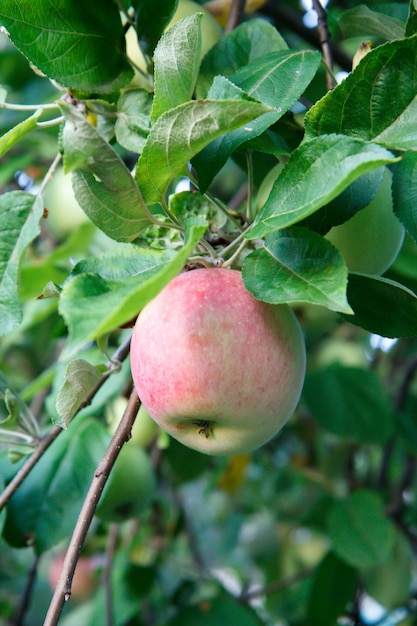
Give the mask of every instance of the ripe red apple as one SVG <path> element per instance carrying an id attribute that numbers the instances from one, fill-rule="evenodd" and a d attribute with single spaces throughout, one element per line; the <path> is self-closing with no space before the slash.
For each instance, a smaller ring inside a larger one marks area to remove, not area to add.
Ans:
<path id="1" fill-rule="evenodd" d="M 195 270 L 181 274 L 170 283 L 143 309 L 136 323 L 131 344 L 131 364 L 133 380 L 140 398 L 153 419 L 172 436 L 190 448 L 212 455 L 230 455 L 251 451 L 271 439 L 292 414 L 298 402 L 305 375 L 305 345 L 298 322 L 287 305 L 271 305 L 257 300 L 246 290 L 240 271 L 221 268 Z"/>

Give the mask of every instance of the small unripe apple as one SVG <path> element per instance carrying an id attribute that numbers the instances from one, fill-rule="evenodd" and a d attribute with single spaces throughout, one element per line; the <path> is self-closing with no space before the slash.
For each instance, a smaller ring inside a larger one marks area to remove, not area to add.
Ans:
<path id="1" fill-rule="evenodd" d="M 45 206 L 48 211 L 47 223 L 54 235 L 59 238 L 63 238 L 75 231 L 83 224 L 88 221 L 88 217 L 76 200 L 72 186 L 71 178 L 71 174 L 64 174 L 63 168 L 58 168 L 54 173 L 44 192 L 44 202 Z"/>
<path id="2" fill-rule="evenodd" d="M 272 438 L 293 413 L 298 402 L 305 375 L 305 345 L 299 324 L 288 305 L 270 305 L 255 299 L 245 288 L 240 271 L 222 268 L 205 268 L 184 273 L 176 277 L 143 310 L 137 320 L 131 342 L 131 366 L 133 379 L 140 398 L 151 416 L 165 431 L 190 448 L 212 455 L 231 455 L 254 450 Z"/>
<path id="3" fill-rule="evenodd" d="M 343 224 L 332 228 L 325 237 L 339 249 L 350 271 L 376 275 L 381 275 L 391 266 L 398 254 L 404 238 L 404 228 L 393 212 L 391 189 L 392 174 L 386 168 L 380 189 L 369 205 L 356 213 L 353 217 Z"/>
<path id="4" fill-rule="evenodd" d="M 96 510 L 96 517 L 105 522 L 119 522 L 139 516 L 149 507 L 155 495 L 156 481 L 152 465 L 148 456 L 142 447 L 129 442 L 124 445 L 120 452 L 112 469 Z"/>

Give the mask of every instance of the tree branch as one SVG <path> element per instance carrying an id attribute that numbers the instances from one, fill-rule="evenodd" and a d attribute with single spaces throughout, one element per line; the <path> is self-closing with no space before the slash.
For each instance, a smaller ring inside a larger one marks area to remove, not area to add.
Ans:
<path id="1" fill-rule="evenodd" d="M 71 596 L 71 587 L 76 565 L 101 495 L 111 470 L 124 444 L 130 437 L 131 430 L 139 408 L 140 402 L 137 394 L 134 389 L 130 396 L 127 407 L 103 458 L 95 472 L 94 476 L 76 524 L 64 561 L 60 577 L 58 582 L 44 622 L 44 626 L 56 626 L 64 606 Z"/>
<path id="2" fill-rule="evenodd" d="M 318 18 L 318 22 L 317 29 L 323 57 L 327 69 L 326 74 L 326 81 L 327 89 L 330 90 L 334 88 L 335 84 L 333 78 L 333 59 L 329 41 L 329 33 L 327 25 L 327 14 L 320 1 L 321 0 L 313 0 L 313 7 L 317 14 Z"/>
<path id="3" fill-rule="evenodd" d="M 41 439 L 36 448 L 0 495 L 0 512 L 9 500 L 32 470 L 49 447 L 62 432 L 64 432 L 62 428 L 58 426 L 53 426 Z M 103 375 L 94 388 L 88 395 L 79 408 L 78 412 L 90 404 L 98 391 L 107 379 L 111 372 L 114 371 L 114 363 L 124 361 L 129 353 L 131 336 L 121 344 L 121 345 L 115 352 L 107 366 L 108 370 Z"/>
<path id="4" fill-rule="evenodd" d="M 243 19 L 245 6 L 246 4 L 246 0 L 232 0 L 232 2 L 229 13 L 225 29 L 225 33 L 229 33 L 241 23 Z"/>

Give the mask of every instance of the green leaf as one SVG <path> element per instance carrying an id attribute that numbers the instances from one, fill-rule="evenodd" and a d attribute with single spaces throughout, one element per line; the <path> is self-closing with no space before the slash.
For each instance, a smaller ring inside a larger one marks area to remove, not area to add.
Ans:
<path id="1" fill-rule="evenodd" d="M 394 545 L 387 562 L 383 563 L 365 570 L 360 573 L 363 581 L 364 589 L 369 595 L 386 608 L 390 610 L 407 603 L 412 582 L 412 577 L 413 561 L 407 538 L 396 528 L 395 533 Z"/>
<path id="2" fill-rule="evenodd" d="M 111 438 L 105 428 L 94 419 L 74 420 L 67 431 L 63 432 L 49 449 L 45 452 L 32 471 L 8 503 L 4 534 L 4 539 L 14 547 L 23 547 L 33 544 L 36 554 L 42 554 L 68 536 L 72 532 L 95 471 Z"/>
<path id="3" fill-rule="evenodd" d="M 229 77 L 240 68 L 244 67 L 249 64 L 255 59 L 269 53 L 288 49 L 286 42 L 278 32 L 276 28 L 263 19 L 252 19 L 244 22 L 229 33 L 223 36 L 218 42 L 205 56 L 201 65 L 197 86 L 197 93 L 199 97 L 206 97 L 213 80 L 218 75 Z"/>
<path id="4" fill-rule="evenodd" d="M 306 132 L 308 137 L 336 132 L 375 141 L 397 150 L 417 150 L 417 126 L 415 122 L 417 114 L 417 68 L 414 60 L 417 55 L 417 37 L 390 42 L 371 50 L 352 73 L 333 90 L 315 104 L 305 116 Z"/>
<path id="5" fill-rule="evenodd" d="M 302 143 L 291 155 L 285 167 L 275 182 L 266 203 L 261 209 L 247 235 L 248 239 L 256 239 L 276 230 L 289 226 L 307 217 L 336 197 L 356 179 L 365 173 L 397 159 L 393 154 L 380 146 L 342 135 L 324 135 Z"/>
<path id="6" fill-rule="evenodd" d="M 375 373 L 358 367 L 344 367 L 338 364 L 334 364 L 311 373 L 307 376 L 303 392 L 303 398 L 314 418 L 324 429 L 342 438 L 363 443 L 385 443 L 393 432 L 394 418 L 388 397 L 384 392 Z"/>
<path id="7" fill-rule="evenodd" d="M 136 169 L 136 178 L 144 199 L 148 203 L 157 202 L 161 200 L 171 180 L 185 168 L 188 161 L 214 139 L 247 123 L 271 109 L 259 103 L 239 100 L 225 100 L 221 101 L 199 100 L 189 102 L 179 106 L 167 112 L 160 116 L 151 130 Z"/>
<path id="8" fill-rule="evenodd" d="M 65 380 L 58 393 L 56 400 L 56 409 L 61 421 L 57 424 L 67 429 L 69 423 L 77 412 L 88 395 L 95 387 L 102 376 L 100 368 L 92 365 L 83 359 L 78 359 L 68 364 L 65 375 Z"/>
<path id="9" fill-rule="evenodd" d="M 333 227 L 341 224 L 353 217 L 358 211 L 368 206 L 374 198 L 380 189 L 384 173 L 384 168 L 377 168 L 361 176 L 352 183 L 339 195 L 323 207 L 301 222 L 300 225 L 305 226 L 324 235 Z"/>
<path id="10" fill-rule="evenodd" d="M 13 43 L 33 64 L 49 77 L 66 87 L 88 93 L 94 92 L 105 93 L 119 90 L 123 86 L 133 77 L 133 72 L 125 56 L 125 42 L 123 28 L 116 3 L 111 0 L 102 0 L 99 11 L 93 4 L 62 0 L 57 4 L 40 0 L 34 0 L 29 3 L 19 0 L 12 2 L 8 0 L 0 8 L 0 21 L 7 30 Z"/>
<path id="11" fill-rule="evenodd" d="M 328 531 L 335 553 L 343 560 L 354 567 L 362 568 L 375 566 L 386 562 L 392 552 L 395 536 L 395 530 L 391 521 L 385 517 L 383 503 L 377 493 L 363 490 L 355 492 L 342 501 L 335 502 L 329 513 L 328 522 Z"/>
<path id="12" fill-rule="evenodd" d="M 0 158 L 23 136 L 35 128 L 36 128 L 37 122 L 43 110 L 40 109 L 31 116 L 14 127 L 3 135 L 0 139 Z"/>
<path id="13" fill-rule="evenodd" d="M 179 251 L 146 249 L 127 244 L 121 244 L 99 258 L 93 257 L 76 265 L 73 274 L 73 278 L 64 285 L 59 308 L 69 328 L 69 342 L 64 352 L 64 358 L 68 358 L 87 341 L 96 339 L 134 318 L 147 303 L 171 280 L 179 273 L 191 253 L 207 228 L 207 223 L 198 219 L 190 220 L 187 227 L 184 245 Z"/>
<path id="14" fill-rule="evenodd" d="M 177 22 L 169 30 L 160 40 L 155 50 L 154 59 L 154 100 L 151 115 L 152 124 L 166 111 L 191 100 L 195 87 L 200 62 L 201 46 L 201 23 L 202 13 L 197 13 Z"/>
<path id="15" fill-rule="evenodd" d="M 151 56 L 164 30 L 170 22 L 174 14 L 178 4 L 178 0 L 158 0 L 158 5 L 156 9 L 154 0 L 142 0 L 136 3 L 136 29 L 138 38 L 140 42 L 141 48 L 145 54 Z"/>
<path id="16" fill-rule="evenodd" d="M 62 133 L 62 142 L 64 154 L 64 166 L 66 172 L 74 170 L 73 179 L 74 192 L 78 202 L 93 223 L 110 237 L 118 241 L 133 241 L 150 223 L 149 215 L 138 188 L 130 172 L 118 154 L 79 110 L 65 103 L 60 103 L 65 118 L 65 122 Z"/>
<path id="17" fill-rule="evenodd" d="M 186 606 L 181 609 L 173 619 L 169 620 L 167 626 L 201 626 L 213 626 L 223 624 L 239 624 L 239 626 L 261 626 L 262 623 L 253 610 L 249 606 L 244 606 L 231 597 L 224 594 L 222 594 L 195 606 Z"/>
<path id="18" fill-rule="evenodd" d="M 417 295 L 405 286 L 386 278 L 350 273 L 348 281 L 347 295 L 349 303 L 355 315 L 349 317 L 349 322 L 362 327 L 370 332 L 391 338 L 412 337 L 417 336 Z"/>
<path id="19" fill-rule="evenodd" d="M 135 89 L 124 91 L 118 101 L 117 114 L 117 120 L 115 126 L 116 139 L 121 146 L 130 151 L 140 154 L 146 141 L 150 128 L 150 115 L 153 98 L 147 91 L 140 89 L 136 90 Z"/>
<path id="20" fill-rule="evenodd" d="M 22 320 L 22 314 L 18 296 L 18 282 L 21 262 L 26 249 L 40 232 L 39 222 L 43 213 L 43 204 L 41 198 L 21 191 L 13 191 L 0 196 L 0 210 L 2 227 L 0 233 L 0 335 L 6 334 L 16 329 Z"/>
<path id="21" fill-rule="evenodd" d="M 266 237 L 265 245 L 248 255 L 243 263 L 242 274 L 246 288 L 257 298 L 266 302 L 275 304 L 289 302 L 307 302 L 324 306 L 333 310 L 348 313 L 352 312 L 346 299 L 347 269 L 340 254 L 335 247 L 317 233 L 301 228 L 294 228 L 280 231 Z"/>
<path id="22" fill-rule="evenodd" d="M 211 143 L 193 159 L 193 164 L 198 174 L 199 185 L 202 191 L 206 190 L 214 177 L 226 162 L 229 157 L 240 145 L 260 135 L 284 115 L 303 93 L 306 88 L 313 78 L 320 63 L 320 54 L 312 51 L 289 51 L 285 50 L 266 54 L 253 60 L 250 64 L 238 70 L 230 76 L 229 81 L 221 77 L 216 77 L 208 94 L 209 99 L 241 98 L 246 96 L 241 94 L 240 90 L 251 97 L 267 105 L 272 106 L 274 110 L 252 121 L 250 125 L 240 128 L 217 139 Z M 235 85 L 241 89 L 236 89 Z"/>
<path id="23" fill-rule="evenodd" d="M 394 211 L 396 215 L 413 239 L 417 244 L 417 153 L 413 152 L 407 152 L 396 166 L 393 173 L 392 192 Z"/>
<path id="24" fill-rule="evenodd" d="M 343 37 L 374 36 L 384 40 L 402 39 L 405 35 L 405 24 L 401 21 L 384 13 L 374 10 L 363 4 L 343 12 L 337 21 Z"/>
<path id="25" fill-rule="evenodd" d="M 309 626 L 335 626 L 339 617 L 345 613 L 347 605 L 354 598 L 357 585 L 357 572 L 349 565 L 332 552 L 328 552 L 324 557 L 315 570 L 310 591 L 308 606 L 308 620 Z"/>

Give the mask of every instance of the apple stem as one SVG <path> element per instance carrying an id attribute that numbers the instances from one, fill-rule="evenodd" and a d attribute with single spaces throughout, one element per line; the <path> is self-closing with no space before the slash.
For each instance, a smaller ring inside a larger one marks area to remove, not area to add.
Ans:
<path id="1" fill-rule="evenodd" d="M 213 426 L 213 422 L 211 422 L 207 420 L 197 420 L 192 423 L 198 427 L 198 434 L 203 435 L 208 439 L 210 436 L 214 436 Z"/>

